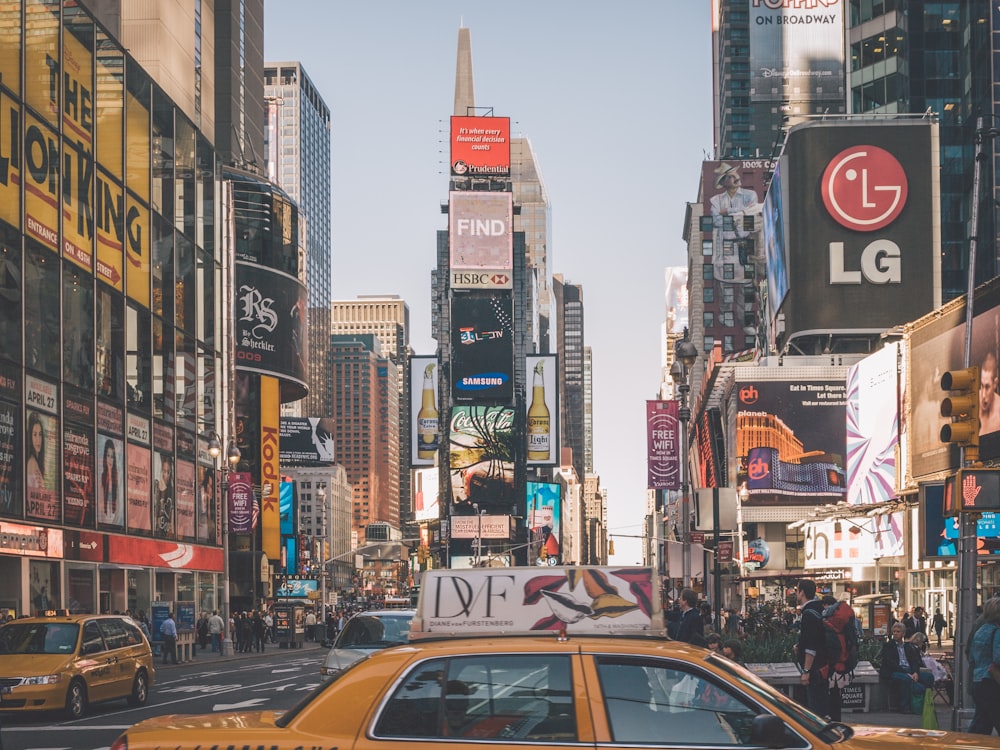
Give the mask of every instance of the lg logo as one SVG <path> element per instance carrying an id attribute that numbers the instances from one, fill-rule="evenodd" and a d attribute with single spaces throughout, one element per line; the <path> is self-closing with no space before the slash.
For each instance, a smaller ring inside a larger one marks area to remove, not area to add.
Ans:
<path id="1" fill-rule="evenodd" d="M 827 211 L 839 225 L 856 232 L 872 232 L 885 228 L 898 218 L 906 204 L 908 185 L 905 172 L 899 161 L 886 150 L 871 145 L 860 145 L 843 150 L 832 159 L 824 172 L 821 185 L 822 200 Z M 861 284 L 863 279 L 876 284 L 901 283 L 901 252 L 899 246 L 891 239 L 881 238 L 868 244 L 862 252 L 860 270 L 845 269 L 844 242 L 829 243 L 830 284 Z"/>

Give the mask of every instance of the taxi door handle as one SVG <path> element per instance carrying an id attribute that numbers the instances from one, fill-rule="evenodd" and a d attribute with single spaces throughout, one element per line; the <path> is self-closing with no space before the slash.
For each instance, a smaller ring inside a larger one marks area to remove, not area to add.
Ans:
<path id="1" fill-rule="evenodd" d="M 110 657 L 106 659 L 106 663 L 110 664 L 114 664 L 118 662 L 118 658 L 119 657 L 115 656 L 114 657 Z"/>

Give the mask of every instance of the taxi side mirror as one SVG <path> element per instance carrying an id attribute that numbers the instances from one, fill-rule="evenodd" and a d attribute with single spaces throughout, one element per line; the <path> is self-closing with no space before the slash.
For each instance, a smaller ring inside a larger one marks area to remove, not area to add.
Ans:
<path id="1" fill-rule="evenodd" d="M 750 744 L 774 749 L 786 747 L 785 723 L 778 717 L 767 713 L 753 717 L 750 735 Z"/>

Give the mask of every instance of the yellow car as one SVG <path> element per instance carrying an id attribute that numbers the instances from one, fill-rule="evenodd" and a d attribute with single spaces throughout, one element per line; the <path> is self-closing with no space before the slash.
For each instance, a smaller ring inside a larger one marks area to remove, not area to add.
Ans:
<path id="1" fill-rule="evenodd" d="M 110 615 L 57 615 L 13 620 L 0 627 L 0 712 L 64 710 L 71 719 L 85 716 L 89 703 L 125 698 L 133 706 L 145 705 L 155 674 L 150 645 L 135 622 L 129 617 Z"/>
<path id="2" fill-rule="evenodd" d="M 371 750 L 482 750 L 483 746 L 530 749 L 665 746 L 676 748 L 770 748 L 870 750 L 896 744 L 901 750 L 1000 749 L 1000 740 L 934 731 L 851 726 L 825 722 L 736 663 L 712 652 L 664 638 L 656 575 L 649 568 L 559 568 L 506 568 L 425 572 L 407 644 L 374 651 L 337 673 L 288 712 L 260 711 L 192 716 L 170 715 L 139 722 L 118 738 L 110 750 L 233 748 Z"/>

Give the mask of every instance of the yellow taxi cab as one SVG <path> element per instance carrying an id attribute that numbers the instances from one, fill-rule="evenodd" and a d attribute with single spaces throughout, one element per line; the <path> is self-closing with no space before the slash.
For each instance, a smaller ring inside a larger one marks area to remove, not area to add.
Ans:
<path id="1" fill-rule="evenodd" d="M 252 747 L 285 750 L 300 748 L 351 750 L 455 750 L 489 745 L 506 748 L 659 747 L 682 748 L 771 748 L 867 750 L 895 745 L 901 748 L 1000 748 L 1000 740 L 939 731 L 851 726 L 817 717 L 739 665 L 705 649 L 666 640 L 654 592 L 659 591 L 649 568 L 506 568 L 426 573 L 409 643 L 371 653 L 332 678 L 288 711 L 258 711 L 205 715 L 170 715 L 142 721 L 121 734 L 110 750 L 152 750 L 158 748 Z"/>
<path id="2" fill-rule="evenodd" d="M 0 712 L 64 710 L 71 719 L 85 716 L 89 703 L 125 698 L 133 706 L 145 705 L 155 674 L 150 645 L 135 622 L 127 616 L 51 613 L 53 615 L 12 620 L 0 627 Z"/>

